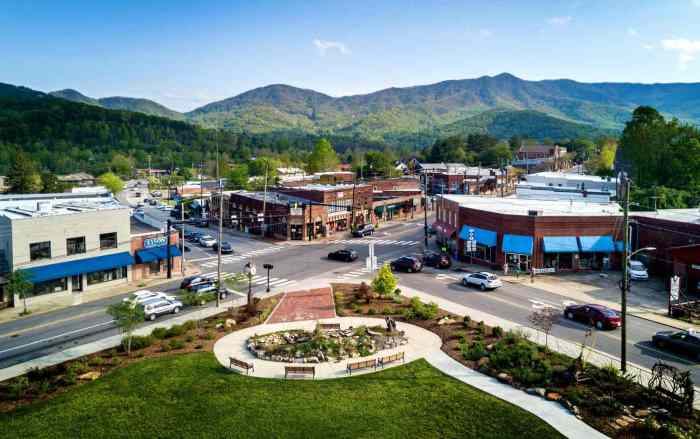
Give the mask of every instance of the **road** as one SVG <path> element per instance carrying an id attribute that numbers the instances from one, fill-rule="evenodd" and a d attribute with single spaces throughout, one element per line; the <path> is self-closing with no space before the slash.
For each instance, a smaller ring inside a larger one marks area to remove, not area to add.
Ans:
<path id="1" fill-rule="evenodd" d="M 330 244 L 320 243 L 297 245 L 276 244 L 228 233 L 225 238 L 233 244 L 236 254 L 222 258 L 224 276 L 242 272 L 244 264 L 252 258 L 259 269 L 253 289 L 256 294 L 264 291 L 266 280 L 261 268 L 265 262 L 275 265 L 270 276 L 273 287 L 283 291 L 302 287 L 307 279 L 321 278 L 342 281 L 369 280 L 371 276 L 364 267 L 364 259 L 368 253 L 367 239 L 341 240 Z M 123 299 L 122 295 L 11 322 L 0 324 L 0 368 L 76 345 L 118 333 L 104 309 L 109 304 Z M 519 283 L 506 283 L 496 291 L 485 292 L 463 287 L 459 282 L 461 273 L 451 270 L 438 270 L 427 268 L 421 273 L 401 273 L 397 275 L 401 284 L 526 326 L 535 302 L 561 308 L 567 297 Z M 650 345 L 649 340 L 655 332 L 672 328 L 644 319 L 628 316 L 628 361 L 650 368 L 660 359 L 682 369 L 690 369 L 694 379 L 700 381 L 700 370 L 695 363 L 681 357 L 659 351 Z M 372 239 L 375 243 L 375 253 L 380 263 L 406 254 L 419 254 L 422 250 L 422 223 L 417 221 L 379 229 Z M 556 337 L 578 343 L 583 341 L 586 326 L 561 318 L 551 333 Z M 598 331 L 595 348 L 619 358 L 620 344 L 620 330 Z M 197 261 L 205 275 L 214 276 L 216 272 L 216 256 L 211 250 L 197 249 L 192 245 Z M 353 263 L 330 261 L 325 257 L 329 252 L 340 248 L 354 248 L 359 254 L 359 259 Z M 177 291 L 177 282 L 172 282 L 153 289 L 161 291 Z"/>

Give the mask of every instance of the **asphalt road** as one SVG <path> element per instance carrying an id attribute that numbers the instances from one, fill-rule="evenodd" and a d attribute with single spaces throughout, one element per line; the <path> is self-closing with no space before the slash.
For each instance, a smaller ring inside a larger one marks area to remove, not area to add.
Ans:
<path id="1" fill-rule="evenodd" d="M 329 244 L 280 245 L 227 233 L 225 240 L 231 241 L 236 251 L 234 257 L 224 258 L 223 273 L 241 273 L 244 265 L 252 256 L 261 276 L 263 263 L 274 264 L 270 277 L 286 290 L 303 287 L 307 279 L 320 278 L 351 281 L 367 280 L 370 276 L 364 269 L 364 259 L 368 253 L 367 239 L 355 239 Z M 19 320 L 0 325 L 0 368 L 117 333 L 104 309 L 109 304 L 123 299 L 122 295 Z M 464 287 L 459 283 L 461 274 L 455 271 L 426 268 L 422 273 L 397 273 L 402 284 L 523 325 L 528 325 L 528 317 L 536 302 L 562 308 L 568 297 L 530 287 L 526 284 L 506 283 L 496 291 L 486 292 Z M 700 371 L 695 362 L 654 349 L 648 341 L 655 332 L 672 328 L 629 315 L 627 349 L 629 361 L 649 368 L 659 360 L 684 369 L 690 369 L 694 379 L 700 380 Z M 375 253 L 380 263 L 400 256 L 422 252 L 422 229 L 420 221 L 379 229 L 373 238 L 376 242 Z M 562 318 L 551 332 L 554 336 L 577 343 L 582 342 L 586 326 Z M 595 348 L 616 357 L 620 356 L 620 330 L 597 332 Z M 340 248 L 352 248 L 359 252 L 359 259 L 353 263 L 330 261 L 325 257 L 329 252 Z M 216 255 L 210 250 L 196 249 L 197 258 L 205 274 L 216 273 Z M 161 291 L 176 291 L 177 283 L 173 282 L 153 289 Z M 254 285 L 254 292 L 263 292 L 265 288 L 264 278 Z"/>

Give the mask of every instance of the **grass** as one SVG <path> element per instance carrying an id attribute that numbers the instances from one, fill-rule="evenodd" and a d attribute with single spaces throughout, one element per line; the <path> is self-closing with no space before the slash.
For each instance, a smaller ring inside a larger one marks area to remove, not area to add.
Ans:
<path id="1" fill-rule="evenodd" d="M 376 373 L 350 378 L 322 381 L 288 381 L 253 378 L 232 373 L 221 367 L 211 353 L 197 353 L 144 360 L 115 371 L 96 381 L 88 383 L 50 400 L 23 407 L 13 412 L 0 415 L 0 431 L 11 432 L 13 438 L 67 438 L 156 437 L 257 438 L 273 437 L 290 438 L 404 438 L 409 437 L 434 438 L 563 438 L 551 427 L 533 415 L 444 375 L 422 360 Z"/>

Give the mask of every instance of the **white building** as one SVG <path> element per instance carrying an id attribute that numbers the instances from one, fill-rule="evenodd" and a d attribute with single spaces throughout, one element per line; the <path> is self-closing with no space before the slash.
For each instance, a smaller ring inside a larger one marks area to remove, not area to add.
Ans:
<path id="1" fill-rule="evenodd" d="M 605 203 L 615 199 L 617 190 L 617 178 L 558 172 L 541 172 L 523 176 L 525 180 L 516 186 L 516 194 L 521 198 L 563 200 L 578 200 L 583 201 Z"/>

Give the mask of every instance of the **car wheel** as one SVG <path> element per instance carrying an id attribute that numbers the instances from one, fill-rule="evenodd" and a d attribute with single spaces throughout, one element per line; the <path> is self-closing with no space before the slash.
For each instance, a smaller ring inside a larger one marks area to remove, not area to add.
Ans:
<path id="1" fill-rule="evenodd" d="M 154 314 L 150 314 L 152 315 L 148 315 L 150 316 L 148 317 L 150 321 L 154 321 L 156 319 L 156 315 Z"/>
<path id="2" fill-rule="evenodd" d="M 468 285 L 468 283 L 466 279 L 462 279 L 462 282 L 463 286 L 467 287 Z"/>
<path id="3" fill-rule="evenodd" d="M 413 271 L 412 268 L 407 268 L 407 272 L 410 273 Z"/>
<path id="4" fill-rule="evenodd" d="M 567 319 L 572 320 L 574 319 L 574 316 L 572 312 L 567 312 L 566 315 Z"/>
<path id="5" fill-rule="evenodd" d="M 228 293 L 224 292 L 222 294 L 221 292 L 221 297 L 222 301 L 224 299 L 226 299 L 227 295 L 227 294 Z"/>
<path id="6" fill-rule="evenodd" d="M 485 284 L 481 283 L 483 284 L 480 284 L 480 289 L 481 291 L 485 291 L 486 289 L 486 288 Z"/>
<path id="7" fill-rule="evenodd" d="M 603 329 L 603 322 L 599 320 L 600 321 L 596 321 L 595 326 L 599 329 Z"/>
<path id="8" fill-rule="evenodd" d="M 173 310 L 173 314 L 178 314 L 180 310 L 180 308 L 179 307 L 175 307 Z"/>

